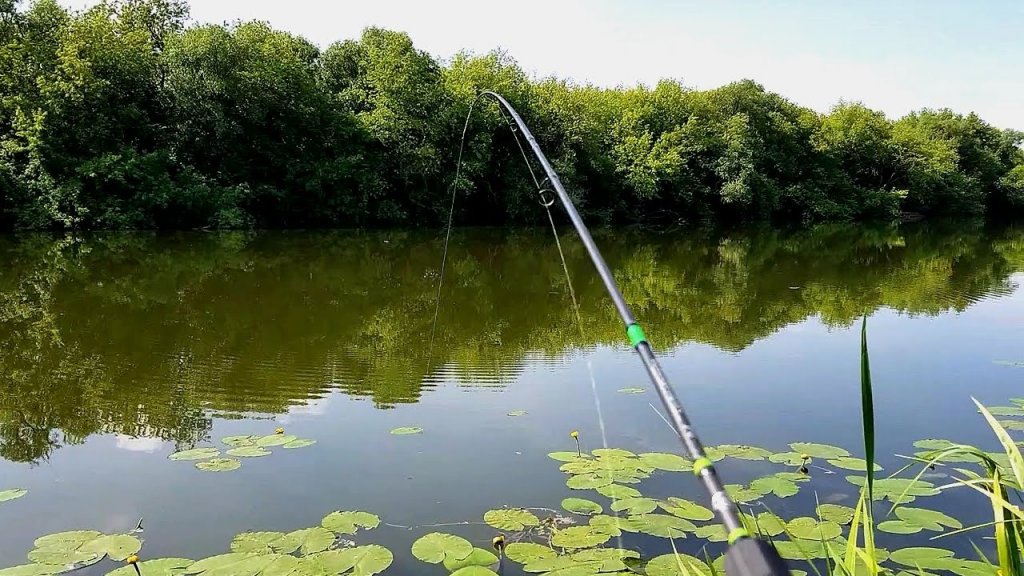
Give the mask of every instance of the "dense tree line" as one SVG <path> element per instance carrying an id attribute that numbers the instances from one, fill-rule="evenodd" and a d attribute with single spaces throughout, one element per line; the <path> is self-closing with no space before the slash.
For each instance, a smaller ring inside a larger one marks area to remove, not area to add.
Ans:
<path id="1" fill-rule="evenodd" d="M 110 0 L 84 12 L 69 12 L 52 0 L 0 0 L 0 228 L 144 228 L 360 226 L 436 224 L 444 219 L 463 122 L 479 88 L 501 91 L 523 114 L 588 217 L 599 222 L 675 223 L 715 220 L 845 220 L 892 216 L 903 210 L 934 214 L 1003 214 L 1024 208 L 1024 136 L 948 110 L 923 110 L 894 121 L 857 103 L 840 103 L 826 116 L 797 105 L 749 80 L 702 92 L 669 80 L 652 87 L 606 89 L 551 79 L 532 80 L 506 54 L 459 55 L 444 63 L 415 48 L 407 34 L 374 28 L 323 50 L 300 37 L 254 22 L 225 25 L 189 25 L 187 5 L 178 0 Z M 499 111 L 489 103 L 480 106 L 470 126 L 457 219 L 460 223 L 487 224 L 537 222 L 533 185 Z"/>

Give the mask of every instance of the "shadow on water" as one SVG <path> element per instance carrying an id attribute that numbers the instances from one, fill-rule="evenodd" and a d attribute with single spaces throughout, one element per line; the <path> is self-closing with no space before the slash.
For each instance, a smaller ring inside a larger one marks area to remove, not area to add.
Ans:
<path id="1" fill-rule="evenodd" d="M 78 444 L 96 432 L 160 438 L 185 447 L 209 438 L 213 419 L 278 414 L 336 389 L 382 409 L 415 402 L 443 381 L 476 387 L 503 387 L 531 364 L 553 361 L 573 351 L 622 343 L 621 329 L 581 246 L 567 235 L 562 243 L 581 303 L 585 337 L 577 330 L 566 293 L 564 276 L 552 239 L 541 231 L 465 230 L 454 236 L 435 339 L 430 343 L 441 244 L 435 234 L 403 232 L 282 232 L 266 233 L 98 234 L 79 237 L 32 235 L 0 238 L 0 458 L 18 462 L 40 462 L 64 444 Z M 900 227 L 827 226 L 793 233 L 754 231 L 727 234 L 602 232 L 596 235 L 627 297 L 661 349 L 697 342 L 737 352 L 787 326 L 816 316 L 829 326 L 848 326 L 863 314 L 884 306 L 914 316 L 964 310 L 980 300 L 1014 291 L 1012 274 L 1024 270 L 1024 230 L 922 224 Z"/>

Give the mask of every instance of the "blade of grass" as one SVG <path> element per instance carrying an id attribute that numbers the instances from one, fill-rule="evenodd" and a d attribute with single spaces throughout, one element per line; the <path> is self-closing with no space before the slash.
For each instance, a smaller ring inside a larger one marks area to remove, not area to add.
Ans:
<path id="1" fill-rule="evenodd" d="M 866 482 L 867 500 L 863 506 L 864 518 L 863 522 L 864 542 L 864 554 L 870 559 L 869 566 L 870 574 L 877 574 L 879 569 L 876 560 L 877 556 L 875 551 L 872 506 L 873 508 L 873 489 L 875 458 L 875 430 L 873 406 L 873 395 L 867 337 L 867 316 L 862 319 L 861 338 L 861 393 L 862 415 L 866 468 Z"/>
<path id="2" fill-rule="evenodd" d="M 1005 429 L 981 403 L 972 398 L 975 403 L 1003 446 L 1008 458 L 1010 462 L 1011 469 L 1018 486 L 1024 487 L 1024 460 L 1018 447 Z"/>

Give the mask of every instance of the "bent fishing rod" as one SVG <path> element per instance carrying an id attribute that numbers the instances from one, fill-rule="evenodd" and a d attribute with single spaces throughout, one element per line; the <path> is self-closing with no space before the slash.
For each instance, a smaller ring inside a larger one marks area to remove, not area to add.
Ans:
<path id="1" fill-rule="evenodd" d="M 608 266 L 582 218 L 534 136 L 518 113 L 503 96 L 488 90 L 479 93 L 491 97 L 510 114 L 515 123 L 528 142 L 533 153 L 545 172 L 547 179 L 568 215 L 625 326 L 628 341 L 639 355 L 677 434 L 693 463 L 693 471 L 710 496 L 711 507 L 725 528 L 729 546 L 726 556 L 726 571 L 729 576 L 789 576 L 789 570 L 775 549 L 768 543 L 752 537 L 741 520 L 738 509 L 727 494 L 713 466 L 687 417 L 682 405 L 662 369 L 643 330 L 625 300 Z"/>

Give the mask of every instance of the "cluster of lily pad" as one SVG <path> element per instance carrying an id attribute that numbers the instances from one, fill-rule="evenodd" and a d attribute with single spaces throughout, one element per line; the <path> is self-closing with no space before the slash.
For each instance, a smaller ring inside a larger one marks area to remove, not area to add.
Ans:
<path id="1" fill-rule="evenodd" d="M 300 438 L 293 435 L 285 434 L 280 428 L 277 433 L 265 436 L 251 435 L 241 435 L 224 437 L 220 442 L 229 447 L 225 452 L 226 457 L 222 457 L 221 449 L 214 447 L 200 447 L 176 452 L 169 455 L 169 459 L 177 461 L 195 461 L 195 467 L 200 470 L 211 472 L 223 472 L 236 470 L 241 467 L 241 458 L 254 458 L 270 456 L 273 452 L 267 448 L 278 447 L 285 449 L 296 449 L 310 446 L 316 443 L 315 440 Z"/>
<path id="2" fill-rule="evenodd" d="M 246 532 L 237 535 L 230 544 L 230 552 L 195 561 L 183 558 L 138 559 L 143 542 L 130 535 L 105 535 L 92 531 L 67 532 L 42 537 L 35 542 L 36 548 L 28 554 L 29 564 L 0 570 L 0 576 L 52 576 L 94 564 L 106 558 L 116 561 L 126 561 L 130 564 L 107 572 L 107 576 L 318 576 L 372 576 L 383 571 L 393 563 L 393 555 L 386 547 L 372 544 L 359 546 L 344 537 L 375 528 L 381 523 L 377 515 L 356 511 L 336 511 L 323 518 L 319 526 L 288 532 Z"/>

